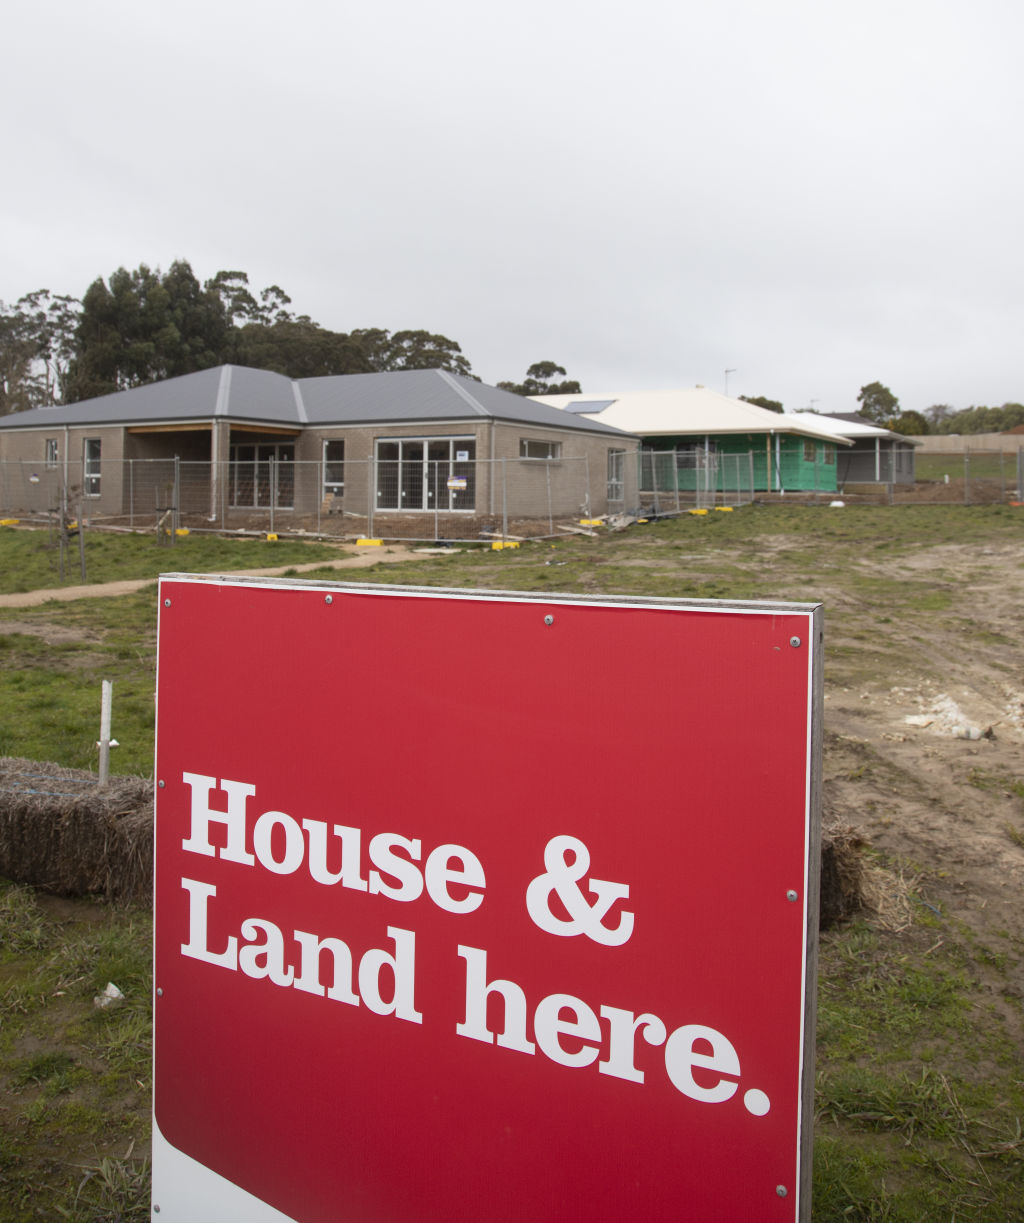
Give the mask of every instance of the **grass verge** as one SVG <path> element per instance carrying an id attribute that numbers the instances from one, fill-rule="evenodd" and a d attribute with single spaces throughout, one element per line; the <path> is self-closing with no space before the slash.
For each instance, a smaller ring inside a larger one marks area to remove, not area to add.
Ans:
<path id="1" fill-rule="evenodd" d="M 956 924 L 931 897 L 915 907 L 915 921 L 897 932 L 866 920 L 825 934 L 821 946 L 814 1216 L 815 1220 L 1010 1220 L 1024 1218 L 1024 1071 L 1021 1066 L 1022 999 L 1020 985 L 1024 941 L 1017 930 L 981 935 Z M 1024 538 L 1024 516 L 1008 507 L 798 508 L 776 506 L 655 523 L 598 540 L 574 539 L 497 552 L 478 550 L 364 570 L 359 580 L 437 586 L 665 596 L 823 600 L 827 609 L 827 689 L 871 695 L 912 674 L 945 676 L 968 640 L 975 656 L 1021 673 L 1015 637 L 976 624 L 971 585 L 939 564 L 916 565 L 923 548 L 968 545 L 974 557 L 971 582 L 1002 582 Z M 149 1112 L 149 927 L 146 913 L 89 902 L 55 902 L 0 883 L 0 1218 L 17 1222 L 41 1216 L 89 1220 L 144 1218 Z M 149 773 L 152 759 L 155 587 L 130 597 L 0 612 L 0 751 L 84 768 L 94 764 L 100 678 L 114 678 L 118 771 Z M 963 783 L 972 790 L 1019 799 L 1020 778 L 975 768 Z M 891 789 L 882 764 L 864 748 L 848 780 Z M 126 991 L 129 1000 L 115 1012 L 95 1012 L 91 1000 L 110 979 Z M 1024 821 L 1016 814 L 1004 833 L 1008 848 L 1019 851 Z M 183 548 L 172 554 L 175 569 L 200 568 Z M 939 626 L 952 626 L 954 646 L 940 641 Z"/>

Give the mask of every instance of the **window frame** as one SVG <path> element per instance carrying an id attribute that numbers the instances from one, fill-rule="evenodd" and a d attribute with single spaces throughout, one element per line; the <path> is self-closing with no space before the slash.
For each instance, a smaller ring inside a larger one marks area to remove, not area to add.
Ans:
<path id="1" fill-rule="evenodd" d="M 322 497 L 343 497 L 345 485 L 345 438 L 324 438 L 322 444 Z M 328 449 L 331 445 L 341 447 L 341 458 L 328 458 Z M 328 473 L 330 469 L 340 469 L 340 479 L 329 479 Z"/>
<path id="2" fill-rule="evenodd" d="M 561 460 L 562 454 L 562 442 L 536 438 L 520 437 L 519 442 L 519 460 L 524 461 L 538 461 L 557 462 Z M 542 450 L 546 453 L 530 453 L 531 449 Z"/>
<path id="3" fill-rule="evenodd" d="M 607 479 L 606 498 L 609 503 L 616 502 L 624 502 L 625 474 L 625 458 L 627 451 L 623 448 L 610 448 L 607 452 Z"/>
<path id="4" fill-rule="evenodd" d="M 99 498 L 102 494 L 102 438 L 84 438 L 83 442 L 82 461 L 82 486 L 83 496 L 89 498 Z"/>
<path id="5" fill-rule="evenodd" d="M 446 435 L 382 436 L 374 438 L 373 467 L 375 512 L 419 514 L 476 513 L 476 457 L 477 437 L 473 434 Z M 384 447 L 395 448 L 394 457 L 382 458 L 381 453 Z M 450 480 L 466 480 L 466 488 L 452 488 Z M 466 451 L 470 457 L 458 458 L 459 451 Z M 394 468 L 394 480 L 383 478 L 391 474 L 390 467 Z M 443 446 L 447 455 L 439 453 Z"/>
<path id="6" fill-rule="evenodd" d="M 295 441 L 271 442 L 254 440 L 243 442 L 231 442 L 229 446 L 228 490 L 229 508 L 242 510 L 271 508 L 271 502 L 275 510 L 294 510 L 295 476 Z M 239 451 L 251 451 L 251 457 L 239 458 Z M 250 499 L 239 500 L 241 490 L 246 490 Z M 291 451 L 282 457 L 281 451 Z"/>

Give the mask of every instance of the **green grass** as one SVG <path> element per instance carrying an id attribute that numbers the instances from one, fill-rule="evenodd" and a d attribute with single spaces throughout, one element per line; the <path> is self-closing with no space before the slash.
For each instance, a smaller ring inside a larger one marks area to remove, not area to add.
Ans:
<path id="1" fill-rule="evenodd" d="M 915 476 L 918 481 L 942 481 L 947 474 L 951 482 L 967 479 L 1003 480 L 1006 484 L 1016 484 L 1017 453 L 1004 453 L 1000 468 L 1000 454 L 991 451 L 982 453 L 970 453 L 969 462 L 965 463 L 964 453 L 938 453 L 926 454 L 918 453 L 915 457 Z M 964 438 L 965 446 L 972 446 L 971 438 Z"/>
<path id="2" fill-rule="evenodd" d="M 87 529 L 85 542 L 86 582 L 92 584 L 123 580 L 156 578 L 162 572 L 210 572 L 300 564 L 340 555 L 336 546 L 295 540 L 228 539 L 210 535 L 192 535 L 178 539 L 174 546 L 160 546 L 152 533 L 112 534 Z M 44 529 L 0 528 L 0 594 L 52 588 L 60 586 L 58 541 L 53 533 Z M 65 557 L 64 585 L 82 585 L 78 542 L 77 537 Z"/>
<path id="3" fill-rule="evenodd" d="M 928 543 L 990 544 L 1024 539 L 1024 516 L 1009 507 L 914 506 L 825 508 L 756 505 L 731 514 L 666 520 L 596 540 L 577 538 L 502 551 L 469 549 L 427 561 L 418 558 L 359 571 L 359 581 L 633 596 L 820 601 L 827 603 L 829 680 L 847 684 L 901 665 L 897 644 L 872 632 L 864 612 L 898 623 L 908 636 L 925 640 L 933 615 L 971 612 L 970 589 L 947 574 L 909 578 L 900 571 L 900 559 Z M 74 767 L 96 768 L 102 679 L 114 683 L 114 771 L 150 775 L 153 760 L 156 587 L 121 599 L 84 600 L 29 609 L 0 609 L 0 754 L 57 760 Z M 158 548 L 149 537 L 92 535 L 107 557 L 105 574 L 152 576 L 167 568 L 202 571 L 252 566 L 270 557 L 288 564 L 298 555 L 313 560 L 337 552 L 326 546 L 190 537 L 174 549 Z M 0 530 L 0 575 L 33 574 L 25 552 L 40 548 L 45 533 Z M 301 575 L 309 579 L 338 580 L 338 572 L 328 569 Z M 985 642 L 971 635 L 972 649 L 999 649 L 1001 642 Z M 892 573 L 879 573 L 880 563 L 892 566 Z"/>
<path id="4" fill-rule="evenodd" d="M 1024 1218 L 1024 1072 L 1021 1069 L 1023 941 L 1006 932 L 980 941 L 922 903 L 914 906 L 917 921 L 897 935 L 863 921 L 826 933 L 820 955 L 814 1219 L 1004 1221 Z M 1014 639 L 988 639 L 974 630 L 971 584 L 940 568 L 906 569 L 921 548 L 947 543 L 983 548 L 1024 542 L 1024 515 L 1007 507 L 750 507 L 730 514 L 663 521 L 598 538 L 526 545 L 516 551 L 469 550 L 361 570 L 358 580 L 552 592 L 825 601 L 827 622 L 826 688 L 898 684 L 912 653 L 916 677 L 945 674 L 935 625 L 951 626 L 973 651 L 1004 660 L 1019 674 Z M 28 890 L 0 883 L 0 1219 L 144 1219 L 148 1164 L 138 1157 L 149 1128 L 149 915 L 88 902 L 60 914 Z M 0 753 L 95 767 L 101 678 L 113 679 L 117 772 L 151 772 L 156 587 L 128 597 L 0 611 Z M 134 549 L 153 541 L 110 536 L 110 570 L 229 568 L 226 561 L 193 548 L 157 549 L 153 569 L 144 568 Z M 895 786 L 919 785 L 899 775 L 868 744 L 857 745 L 847 776 L 883 795 Z M 984 765 L 964 766 L 963 786 L 1019 801 L 1021 780 Z M 125 990 L 123 1007 L 97 1012 L 91 1001 L 109 979 Z M 0 531 L 0 573 L 23 560 L 7 549 L 20 533 Z M 226 543 L 250 556 L 281 556 L 280 545 Z M 1005 845 L 1020 848 L 1024 816 L 1005 825 Z"/>
<path id="5" fill-rule="evenodd" d="M 112 769 L 118 773 L 150 775 L 153 757 L 156 620 L 156 586 L 116 599 L 81 600 L 66 604 L 51 604 L 29 610 L 0 610 L 0 754 L 61 762 L 70 767 L 97 768 L 102 680 L 113 681 L 113 735 L 122 745 L 112 751 Z M 15 620 L 20 627 L 14 632 L 5 627 Z"/>
<path id="6" fill-rule="evenodd" d="M 151 1041 L 150 971 L 151 919 L 145 908 L 117 908 L 97 901 L 58 902 L 0 880 L 0 1218 L 6 1223 L 61 1217 L 87 1223 L 148 1218 L 148 1161 L 135 1155 L 148 1144 Z M 123 1004 L 110 1010 L 97 1010 L 92 1001 L 112 979 L 126 995 Z"/>

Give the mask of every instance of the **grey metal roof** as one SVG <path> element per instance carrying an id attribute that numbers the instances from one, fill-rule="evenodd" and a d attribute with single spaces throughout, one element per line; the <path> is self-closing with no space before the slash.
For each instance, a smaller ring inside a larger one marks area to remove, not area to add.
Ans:
<path id="1" fill-rule="evenodd" d="M 330 376 L 293 380 L 276 373 L 229 364 L 70 405 L 40 408 L 0 418 L 0 428 L 45 428 L 68 425 L 124 425 L 226 418 L 294 426 L 343 424 L 410 423 L 444 420 L 498 419 L 526 425 L 626 436 L 622 431 L 441 369 Z"/>
<path id="2" fill-rule="evenodd" d="M 499 419 L 522 424 L 622 435 L 622 431 L 593 422 L 579 420 L 551 407 L 466 377 L 437 370 L 420 370 L 322 377 L 299 380 L 298 384 L 310 423 L 319 425 L 418 422 L 445 420 Z"/>
<path id="3" fill-rule="evenodd" d="M 0 428 L 34 428 L 84 424 L 113 425 L 197 420 L 204 421 L 219 416 L 298 424 L 299 420 L 291 380 L 280 374 L 237 366 L 225 365 L 72 404 L 38 408 L 0 418 Z"/>

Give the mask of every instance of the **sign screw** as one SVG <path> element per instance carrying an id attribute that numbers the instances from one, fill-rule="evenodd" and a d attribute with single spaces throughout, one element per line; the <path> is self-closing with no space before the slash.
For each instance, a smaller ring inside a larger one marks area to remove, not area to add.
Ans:
<path id="1" fill-rule="evenodd" d="M 797 901 L 798 897 L 797 891 L 793 889 L 789 889 L 786 894 L 787 901 L 793 902 Z"/>
<path id="2" fill-rule="evenodd" d="M 171 600 L 169 599 L 165 599 L 164 602 L 164 606 L 166 607 L 170 607 L 171 605 Z"/>
<path id="3" fill-rule="evenodd" d="M 799 648 L 802 643 L 800 638 L 796 636 L 790 637 L 790 645 L 794 648 Z"/>
<path id="4" fill-rule="evenodd" d="M 784 1198 L 788 1195 L 788 1191 L 786 1186 L 782 1185 L 778 1185 L 776 1188 L 776 1193 L 780 1198 Z"/>
<path id="5" fill-rule="evenodd" d="M 162 997 L 163 995 L 163 991 L 161 987 L 156 988 L 156 993 L 158 997 Z"/>
<path id="6" fill-rule="evenodd" d="M 544 616 L 544 624 L 548 626 L 552 625 L 554 620 L 553 616 L 549 614 Z"/>
<path id="7" fill-rule="evenodd" d="M 329 605 L 333 603 L 333 598 L 330 594 L 325 597 L 325 603 Z"/>
<path id="8" fill-rule="evenodd" d="M 165 781 L 163 780 L 159 780 L 158 783 L 158 787 L 160 788 L 164 788 L 165 786 Z"/>

